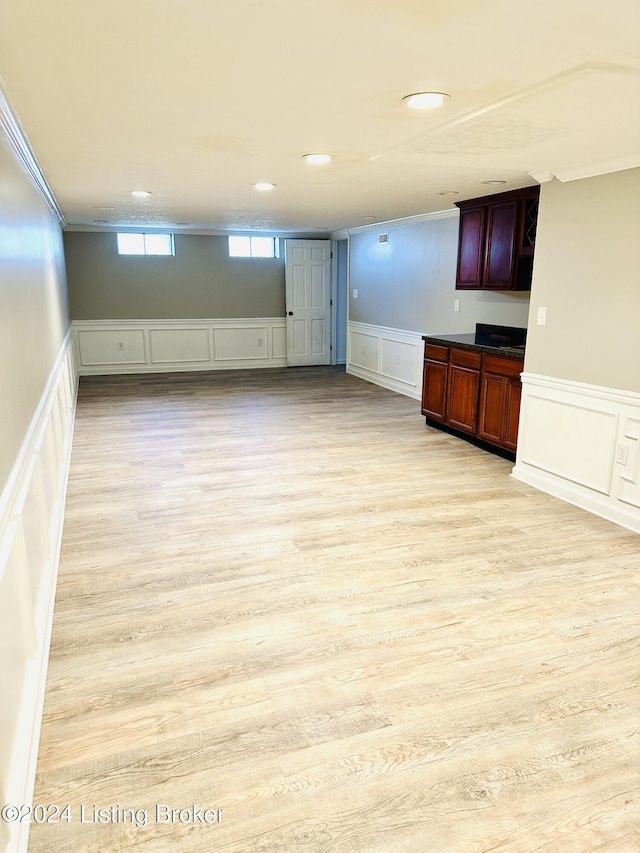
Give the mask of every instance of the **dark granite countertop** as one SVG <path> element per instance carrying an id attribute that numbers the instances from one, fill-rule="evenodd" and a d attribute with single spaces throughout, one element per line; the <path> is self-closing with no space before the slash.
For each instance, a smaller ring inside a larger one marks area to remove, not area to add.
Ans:
<path id="1" fill-rule="evenodd" d="M 507 346 L 499 347 L 475 343 L 476 333 L 467 333 L 465 334 L 423 335 L 422 338 L 426 342 L 438 345 L 459 348 L 517 359 L 524 359 L 525 352 L 524 347 L 511 347 Z"/>

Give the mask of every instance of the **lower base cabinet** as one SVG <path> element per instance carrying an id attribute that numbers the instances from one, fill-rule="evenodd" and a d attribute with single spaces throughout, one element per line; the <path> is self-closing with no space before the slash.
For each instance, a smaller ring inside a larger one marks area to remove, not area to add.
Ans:
<path id="1" fill-rule="evenodd" d="M 443 423 L 453 429 L 510 452 L 515 452 L 517 444 L 521 391 L 520 377 L 524 364 L 522 359 L 494 356 L 489 354 L 434 345 L 425 342 L 422 406 L 421 412 L 427 419 Z"/>
<path id="2" fill-rule="evenodd" d="M 480 354 L 466 350 L 459 350 L 452 348 L 450 351 L 448 377 L 446 414 L 445 423 L 450 426 L 463 432 L 474 435 L 477 427 L 478 401 L 480 382 L 480 372 L 481 358 Z"/>
<path id="3" fill-rule="evenodd" d="M 477 437 L 512 451 L 516 451 L 521 392 L 520 374 L 523 368 L 522 362 L 509 359 L 484 355 L 480 386 L 479 415 Z"/>
<path id="4" fill-rule="evenodd" d="M 446 406 L 448 375 L 449 348 L 435 345 L 426 344 L 424 361 L 422 399 L 422 414 L 431 419 L 440 422 L 444 422 L 446 415 Z"/>

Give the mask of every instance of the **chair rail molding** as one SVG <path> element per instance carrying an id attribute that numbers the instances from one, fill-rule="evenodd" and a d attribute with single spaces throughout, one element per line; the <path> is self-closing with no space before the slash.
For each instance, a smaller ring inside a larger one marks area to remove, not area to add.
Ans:
<path id="1" fill-rule="evenodd" d="M 614 389 L 524 372 L 522 376 L 522 397 L 517 458 L 512 477 L 640 534 L 640 393 Z"/>

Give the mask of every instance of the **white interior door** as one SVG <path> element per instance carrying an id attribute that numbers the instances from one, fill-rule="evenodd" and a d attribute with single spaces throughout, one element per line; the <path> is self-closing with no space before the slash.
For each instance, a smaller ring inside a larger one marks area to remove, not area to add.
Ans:
<path id="1" fill-rule="evenodd" d="M 287 344 L 287 362 L 289 366 L 330 364 L 331 323 L 330 288 L 331 244 L 330 240 L 303 240 L 287 239 L 285 246 L 286 320 Z"/>

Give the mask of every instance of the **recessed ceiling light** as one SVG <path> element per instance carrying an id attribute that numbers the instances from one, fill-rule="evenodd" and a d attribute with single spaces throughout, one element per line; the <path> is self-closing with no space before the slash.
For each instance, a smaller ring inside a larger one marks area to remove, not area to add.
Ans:
<path id="1" fill-rule="evenodd" d="M 407 95 L 402 100 L 405 105 L 411 108 L 420 110 L 436 108 L 442 106 L 446 100 L 450 97 L 448 94 L 439 92 L 420 92 Z"/>
<path id="2" fill-rule="evenodd" d="M 445 196 L 450 196 L 459 194 L 459 191 L 443 191 L 438 193 L 440 194 L 438 195 Z"/>
<path id="3" fill-rule="evenodd" d="M 303 159 L 307 162 L 314 165 L 322 165 L 330 162 L 332 158 L 330 154 L 324 153 L 310 153 L 303 155 Z"/>
<path id="4" fill-rule="evenodd" d="M 110 211 L 114 210 L 114 207 L 106 206 L 95 206 L 94 209 L 97 210 Z"/>
<path id="5" fill-rule="evenodd" d="M 110 220 L 103 219 L 94 219 L 93 222 L 95 223 L 99 223 L 101 224 L 110 222 L 108 221 Z"/>
<path id="6" fill-rule="evenodd" d="M 368 215 L 361 217 L 365 220 L 374 221 L 376 220 L 376 216 Z"/>
<path id="7" fill-rule="evenodd" d="M 272 190 L 275 186 L 274 184 L 267 182 L 259 182 L 254 185 L 255 189 L 262 191 L 268 191 Z"/>
<path id="8" fill-rule="evenodd" d="M 151 196 L 151 192 L 142 190 L 135 190 L 130 193 L 133 197 L 138 198 L 145 198 L 149 196 Z"/>
<path id="9" fill-rule="evenodd" d="M 501 185 L 507 183 L 506 180 L 485 180 L 481 182 L 481 183 L 485 185 Z"/>

